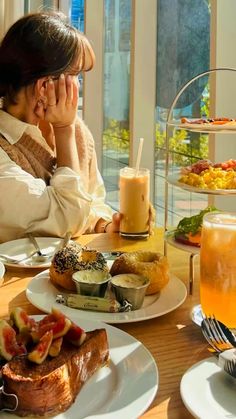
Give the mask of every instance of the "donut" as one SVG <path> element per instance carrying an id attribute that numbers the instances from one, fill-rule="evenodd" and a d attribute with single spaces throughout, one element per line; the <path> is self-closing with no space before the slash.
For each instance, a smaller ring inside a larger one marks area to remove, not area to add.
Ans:
<path id="1" fill-rule="evenodd" d="M 76 291 L 76 286 L 72 279 L 72 274 L 77 271 L 82 270 L 101 270 L 108 271 L 107 263 L 103 255 L 95 250 L 86 248 L 81 248 L 81 246 L 75 243 L 71 243 L 62 249 L 56 252 L 54 256 L 49 270 L 49 274 L 51 282 L 55 285 L 70 291 Z"/>
<path id="2" fill-rule="evenodd" d="M 166 257 L 157 252 L 145 251 L 136 251 L 122 254 L 115 260 L 110 270 L 112 276 L 125 273 L 131 273 L 140 274 L 147 277 L 150 281 L 150 284 L 147 289 L 146 295 L 154 294 L 161 291 L 168 282 L 169 281 L 168 264 Z"/>

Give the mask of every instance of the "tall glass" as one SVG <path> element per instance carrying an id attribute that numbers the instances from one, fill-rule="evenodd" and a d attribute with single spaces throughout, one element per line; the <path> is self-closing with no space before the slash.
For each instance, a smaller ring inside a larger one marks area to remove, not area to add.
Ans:
<path id="1" fill-rule="evenodd" d="M 207 315 L 213 315 L 229 327 L 236 328 L 236 213 L 209 213 L 204 216 L 203 221 L 201 245 L 200 258 L 200 299 L 203 312 Z"/>
<path id="2" fill-rule="evenodd" d="M 121 236 L 129 238 L 146 238 L 149 234 L 149 210 L 150 188 L 150 174 L 148 169 L 144 168 L 139 169 L 137 174 L 135 168 L 125 167 L 120 170 L 120 178 L 119 182 L 120 190 L 120 211 L 121 215 L 120 232 Z"/>

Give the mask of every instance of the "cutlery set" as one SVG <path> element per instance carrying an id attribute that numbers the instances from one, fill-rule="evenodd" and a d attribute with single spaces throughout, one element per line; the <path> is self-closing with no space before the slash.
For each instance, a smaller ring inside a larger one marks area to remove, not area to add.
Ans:
<path id="1" fill-rule="evenodd" d="M 42 253 L 42 252 L 34 236 L 30 233 L 28 233 L 27 236 L 35 248 L 36 249 L 37 259 L 38 262 L 43 262 L 49 258 L 51 256 L 48 254 Z"/>
<path id="2" fill-rule="evenodd" d="M 213 316 L 205 316 L 202 321 L 201 325 L 201 329 L 204 336 L 207 341 L 216 353 L 218 357 L 218 365 L 227 373 L 236 379 L 236 337 L 231 330 Z"/>
<path id="3" fill-rule="evenodd" d="M 15 257 L 5 254 L 1 253 L 0 256 L 0 260 L 1 258 L 3 262 L 7 263 L 19 265 L 23 263 L 30 262 L 30 260 L 34 260 L 32 261 L 38 263 L 43 263 L 49 261 L 53 256 L 55 252 L 61 248 L 65 247 L 69 242 L 71 238 L 71 232 L 67 232 L 65 236 L 62 240 L 58 249 L 54 249 L 53 252 L 45 253 L 41 250 L 37 241 L 34 236 L 30 233 L 27 234 L 27 237 L 29 240 L 33 245 L 35 249 L 36 250 L 32 252 L 26 256 L 22 258 L 17 258 L 15 255 Z"/>
<path id="4" fill-rule="evenodd" d="M 30 259 L 37 254 L 37 251 L 35 251 L 25 257 L 21 259 L 17 259 L 16 257 L 12 257 L 8 255 L 2 254 L 0 254 L 0 259 L 4 259 L 4 262 L 15 264 L 19 264 L 25 262 Z"/>

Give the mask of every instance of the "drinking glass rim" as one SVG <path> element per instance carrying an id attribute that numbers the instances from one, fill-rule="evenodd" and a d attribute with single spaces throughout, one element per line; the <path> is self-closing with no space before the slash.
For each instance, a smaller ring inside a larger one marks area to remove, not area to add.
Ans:
<path id="1" fill-rule="evenodd" d="M 228 212 L 220 211 L 215 211 L 208 213 L 203 216 L 203 225 L 206 220 L 209 223 L 219 225 L 225 225 L 229 226 L 231 225 L 235 227 L 235 222 L 230 222 L 230 218 L 234 219 L 236 222 L 236 212 L 232 211 Z M 225 222 L 224 218 L 227 219 L 227 222 Z M 222 217 L 223 215 L 223 218 L 220 218 Z"/>
<path id="2" fill-rule="evenodd" d="M 120 172 L 124 171 L 128 171 L 126 172 L 130 171 L 135 172 L 136 170 L 136 168 L 134 167 L 126 166 L 122 168 L 121 167 Z M 149 172 L 151 171 L 147 168 L 140 167 L 138 170 L 138 172 Z"/>

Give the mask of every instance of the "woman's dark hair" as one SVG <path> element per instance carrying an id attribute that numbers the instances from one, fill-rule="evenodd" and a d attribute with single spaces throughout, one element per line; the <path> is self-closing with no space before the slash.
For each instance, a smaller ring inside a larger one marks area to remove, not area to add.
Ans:
<path id="1" fill-rule="evenodd" d="M 0 97 L 6 96 L 12 103 L 17 92 L 23 87 L 32 84 L 38 79 L 45 76 L 58 76 L 66 70 L 73 74 L 77 74 L 81 71 L 88 71 L 93 67 L 95 58 L 92 47 L 86 37 L 71 25 L 67 23 L 66 18 L 62 13 L 56 12 L 41 12 L 24 16 L 12 25 L 2 40 L 0 47 Z"/>

